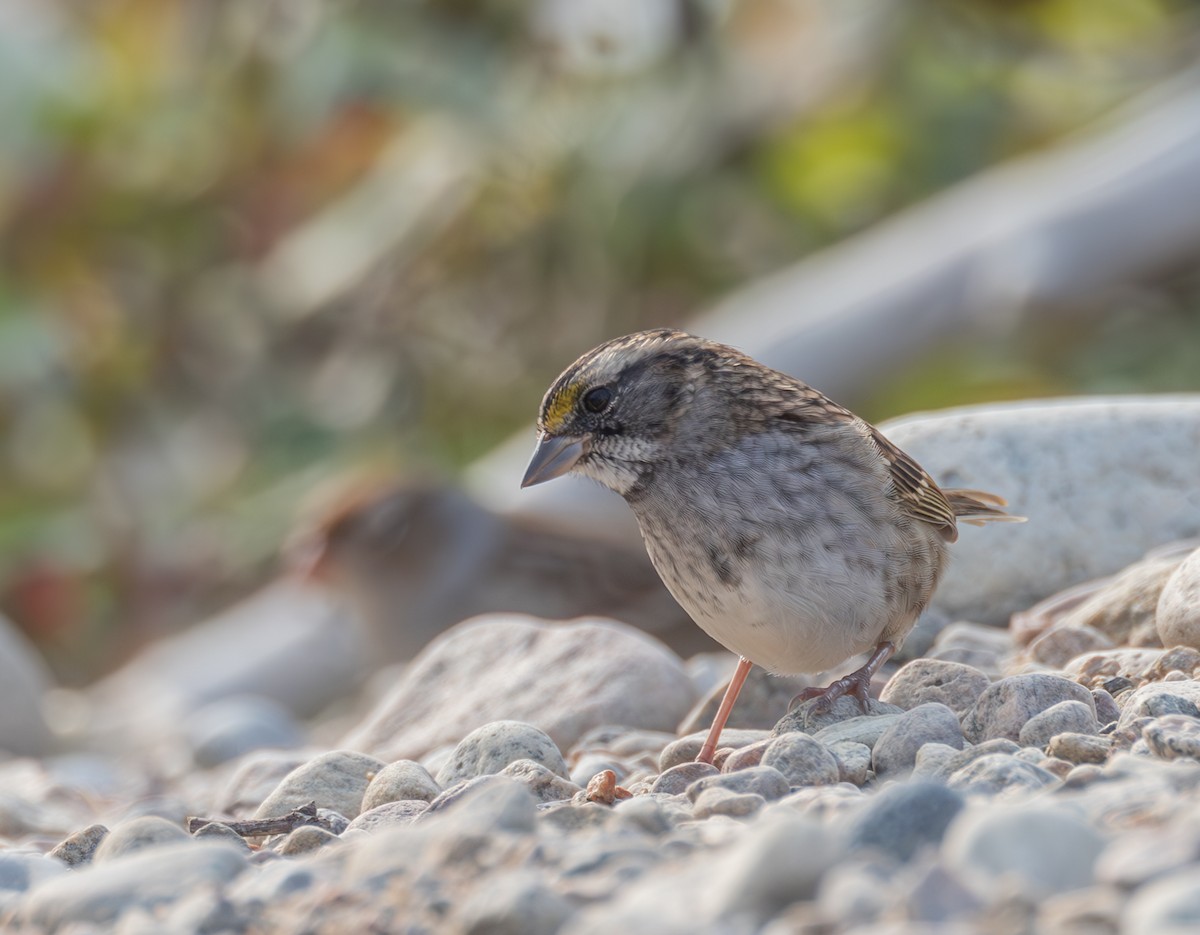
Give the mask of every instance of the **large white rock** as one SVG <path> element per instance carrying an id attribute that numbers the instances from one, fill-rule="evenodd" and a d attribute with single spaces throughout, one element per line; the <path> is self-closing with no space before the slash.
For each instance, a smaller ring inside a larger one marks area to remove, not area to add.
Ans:
<path id="1" fill-rule="evenodd" d="M 999 624 L 1013 612 L 1074 583 L 1113 573 L 1129 564 L 1153 547 L 1200 533 L 1200 394 L 1093 398 L 968 407 L 896 419 L 881 426 L 888 437 L 918 460 L 942 486 L 985 489 L 1008 498 L 1011 510 L 1029 517 L 1026 524 L 996 524 L 982 528 L 964 526 L 933 604 L 949 614 Z"/>

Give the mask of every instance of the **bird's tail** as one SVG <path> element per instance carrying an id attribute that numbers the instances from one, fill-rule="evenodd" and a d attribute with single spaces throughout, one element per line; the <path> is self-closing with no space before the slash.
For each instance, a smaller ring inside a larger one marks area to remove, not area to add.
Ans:
<path id="1" fill-rule="evenodd" d="M 990 522 L 1026 522 L 1026 517 L 1010 514 L 1004 508 L 1008 502 L 1001 497 L 984 491 L 965 489 L 945 489 L 944 493 L 957 518 L 968 524 L 980 526 Z"/>

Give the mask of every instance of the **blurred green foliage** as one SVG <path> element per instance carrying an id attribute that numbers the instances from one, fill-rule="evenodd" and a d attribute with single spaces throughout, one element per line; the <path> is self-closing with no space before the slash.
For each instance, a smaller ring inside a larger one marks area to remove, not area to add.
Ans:
<path id="1" fill-rule="evenodd" d="M 0 0 L 0 579 L 7 611 L 44 644 L 67 679 L 111 665 L 132 643 L 227 599 L 261 577 L 305 493 L 319 477 L 356 463 L 453 470 L 531 420 L 543 387 L 574 355 L 605 337 L 647 325 L 675 323 L 719 296 L 1010 156 L 1043 147 L 1186 64 L 1195 48 L 1197 7 L 1182 0 L 928 0 L 883 5 L 850 0 L 681 0 L 590 2 L 264 0 Z M 1011 337 L 999 346 L 938 355 L 881 394 L 870 415 L 972 398 L 1197 384 L 1197 376 L 1163 350 L 1197 340 L 1195 284 L 1171 282 L 1151 297 L 1121 298 L 1108 333 Z M 1128 318 L 1147 300 L 1168 311 L 1151 332 Z"/>

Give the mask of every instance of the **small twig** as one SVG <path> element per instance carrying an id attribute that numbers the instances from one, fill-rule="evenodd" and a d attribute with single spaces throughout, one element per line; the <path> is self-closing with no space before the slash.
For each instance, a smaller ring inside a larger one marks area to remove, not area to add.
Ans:
<path id="1" fill-rule="evenodd" d="M 310 802 L 278 817 L 237 821 L 218 819 L 190 817 L 186 820 L 188 832 L 194 834 L 207 824 L 214 823 L 224 825 L 242 837 L 255 837 L 287 833 L 298 827 L 314 825 L 330 830 L 329 824 L 325 819 L 318 817 L 315 802 Z"/>

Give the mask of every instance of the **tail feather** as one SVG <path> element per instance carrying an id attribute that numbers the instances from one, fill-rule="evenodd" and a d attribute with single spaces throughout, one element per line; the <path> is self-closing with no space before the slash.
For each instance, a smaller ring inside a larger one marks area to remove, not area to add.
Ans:
<path id="1" fill-rule="evenodd" d="M 1010 514 L 1003 509 L 1008 502 L 1002 497 L 983 491 L 967 489 L 947 489 L 943 491 L 957 519 L 969 524 L 979 526 L 992 522 L 1026 522 L 1026 517 Z"/>

